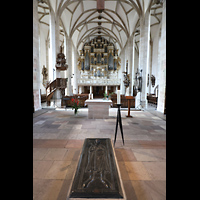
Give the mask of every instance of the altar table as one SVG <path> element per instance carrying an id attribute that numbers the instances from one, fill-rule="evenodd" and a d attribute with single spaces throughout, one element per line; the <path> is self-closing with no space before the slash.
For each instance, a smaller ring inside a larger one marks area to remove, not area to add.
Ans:
<path id="1" fill-rule="evenodd" d="M 109 118 L 109 108 L 112 103 L 112 100 L 95 99 L 87 99 L 85 102 L 86 105 L 88 105 L 88 119 L 104 119 Z"/>

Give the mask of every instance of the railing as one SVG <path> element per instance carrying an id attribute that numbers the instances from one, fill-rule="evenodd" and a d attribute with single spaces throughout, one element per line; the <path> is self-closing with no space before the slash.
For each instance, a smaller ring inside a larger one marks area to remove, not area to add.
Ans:
<path id="1" fill-rule="evenodd" d="M 98 78 L 100 79 L 80 79 L 76 82 L 78 82 L 78 85 L 100 85 L 98 84 L 103 85 L 120 85 L 121 83 L 121 79 L 104 79 Z"/>
<path id="2" fill-rule="evenodd" d="M 51 82 L 51 83 L 47 85 L 46 90 L 46 94 L 47 96 L 52 93 L 52 90 L 53 92 L 56 88 L 56 78 L 55 80 Z"/>
<path id="3" fill-rule="evenodd" d="M 50 101 L 53 96 L 53 95 L 57 88 L 58 89 L 62 89 L 61 91 L 67 87 L 67 79 L 65 78 L 57 78 L 49 84 L 47 85 L 46 90 L 46 98 L 48 107 L 50 105 Z"/>
<path id="4" fill-rule="evenodd" d="M 67 83 L 66 80 L 68 79 L 64 78 L 57 78 L 49 84 L 47 85 L 46 90 L 46 94 L 47 96 L 53 92 L 54 91 L 56 90 L 54 89 L 60 88 L 58 89 L 62 88 L 66 88 L 67 87 Z"/>

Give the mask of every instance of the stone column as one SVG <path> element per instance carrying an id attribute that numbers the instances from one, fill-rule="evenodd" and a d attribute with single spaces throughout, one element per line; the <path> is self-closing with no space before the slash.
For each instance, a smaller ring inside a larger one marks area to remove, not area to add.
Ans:
<path id="1" fill-rule="evenodd" d="M 159 79 L 159 84 L 158 97 L 158 101 L 157 110 L 163 113 L 164 113 L 165 102 L 165 98 L 166 80 L 166 0 L 164 0 L 163 3 L 162 21 L 161 38 L 161 45 L 159 50 L 160 52 L 160 62 Z"/>
<path id="2" fill-rule="evenodd" d="M 93 99 L 93 90 L 92 86 L 90 86 L 90 90 L 89 99 Z"/>
<path id="3" fill-rule="evenodd" d="M 68 80 L 67 87 L 67 94 L 68 96 L 72 96 L 73 95 L 72 90 L 71 80 L 72 72 L 72 42 L 70 38 L 67 38 L 67 59 L 68 65 L 67 76 Z"/>
<path id="4" fill-rule="evenodd" d="M 105 87 L 105 92 L 107 95 L 107 84 Z"/>
<path id="5" fill-rule="evenodd" d="M 150 50 L 150 55 L 149 62 L 150 60 L 149 65 L 149 71 L 148 69 L 149 73 L 149 91 L 148 92 L 150 96 L 151 92 L 151 89 L 152 85 L 151 81 L 152 69 L 152 60 L 153 48 L 153 44 L 154 43 L 150 42 L 150 46 L 151 52 Z"/>
<path id="6" fill-rule="evenodd" d="M 90 86 L 90 94 L 92 94 L 92 86 Z"/>
<path id="7" fill-rule="evenodd" d="M 50 56 L 49 69 L 49 73 L 51 82 L 55 80 L 56 78 L 60 78 L 60 70 L 56 70 L 56 66 L 55 68 L 56 63 L 56 59 L 57 55 L 60 51 L 59 44 L 59 20 L 57 17 L 57 16 L 51 8 L 50 10 L 49 18 L 50 22 L 50 27 L 49 25 L 50 31 L 50 53 L 49 51 Z M 60 107 L 61 105 L 61 91 L 57 89 L 55 92 L 53 97 L 56 102 L 56 106 Z"/>
<path id="8" fill-rule="evenodd" d="M 67 39 L 68 37 L 65 31 L 64 32 L 64 54 L 66 59 L 66 63 L 68 63 L 68 59 L 67 52 L 68 54 L 67 47 Z M 68 69 L 64 71 L 64 78 L 68 78 L 69 80 L 68 75 Z M 65 95 L 67 95 L 67 89 L 66 87 L 65 90 Z M 67 83 L 67 87 L 68 87 L 68 81 Z"/>
<path id="9" fill-rule="evenodd" d="M 121 51 L 121 81 L 120 90 L 120 94 L 125 94 L 125 88 L 123 80 L 124 82 L 124 74 L 122 72 L 126 71 L 125 70 L 125 63 L 126 65 L 125 56 L 125 49 L 123 49 L 122 53 Z"/>
<path id="10" fill-rule="evenodd" d="M 131 85 L 132 83 L 131 88 L 131 95 L 133 95 L 133 87 L 135 80 L 135 67 L 136 69 L 135 64 L 135 37 L 133 37 L 133 45 L 132 50 L 133 48 L 132 57 L 132 76 L 131 74 L 132 79 L 131 80 L 132 82 Z"/>
<path id="11" fill-rule="evenodd" d="M 144 16 L 141 16 L 140 21 L 140 39 L 139 58 L 139 67 L 140 71 L 142 68 L 142 83 L 141 100 L 141 106 L 146 108 L 147 104 L 147 80 L 148 74 L 149 56 L 149 45 L 150 35 L 150 12 L 147 10 Z"/>
<path id="12" fill-rule="evenodd" d="M 79 84 L 79 93 L 80 95 L 83 91 L 83 86 L 80 86 Z"/>
<path id="13" fill-rule="evenodd" d="M 73 47 L 74 58 L 73 63 L 73 70 L 74 68 L 73 72 L 74 70 L 73 75 L 74 73 L 73 82 L 73 94 L 78 94 L 78 90 L 77 79 L 77 53 L 75 47 Z"/>
<path id="14" fill-rule="evenodd" d="M 49 19 L 50 37 L 50 41 L 49 58 L 49 74 L 50 82 L 52 82 L 56 77 L 56 71 L 55 67 L 56 61 L 56 36 L 55 38 L 56 31 L 56 27 L 55 27 L 56 25 L 54 12 L 50 9 Z"/>
<path id="15" fill-rule="evenodd" d="M 155 77 L 156 78 L 155 83 L 154 89 L 155 91 L 155 87 L 159 84 L 158 72 L 159 68 L 158 69 L 159 64 L 158 66 L 159 50 L 159 41 L 160 33 L 159 29 L 160 31 L 160 27 L 161 23 L 158 28 L 158 30 L 153 40 L 153 44 L 152 57 L 152 73 Z"/>
<path id="16" fill-rule="evenodd" d="M 40 75 L 41 73 L 39 63 L 39 29 L 38 12 L 38 2 L 37 0 L 33 0 L 33 86 L 34 104 L 34 110 L 36 111 L 40 109 L 41 109 L 41 103 L 40 86 Z"/>
<path id="17" fill-rule="evenodd" d="M 132 35 L 129 39 L 128 44 L 128 72 L 130 80 L 130 83 L 128 88 L 127 89 L 127 94 L 128 96 L 132 96 L 133 94 L 133 88 L 134 80 L 133 82 L 134 74 L 134 39 Z"/>
<path id="18" fill-rule="evenodd" d="M 117 95 L 118 85 L 116 85 L 116 89 L 114 90 L 116 90 L 115 92 Z"/>
<path id="19" fill-rule="evenodd" d="M 48 70 L 48 74 L 47 79 L 49 82 L 49 39 L 47 39 L 45 40 L 46 48 L 46 67 Z"/>

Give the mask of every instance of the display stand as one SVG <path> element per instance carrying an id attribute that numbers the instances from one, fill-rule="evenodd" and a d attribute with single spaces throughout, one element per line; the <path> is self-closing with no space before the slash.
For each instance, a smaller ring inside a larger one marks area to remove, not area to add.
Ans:
<path id="1" fill-rule="evenodd" d="M 124 143 L 123 131 L 121 117 L 120 106 L 123 104 L 116 104 L 118 108 L 117 118 L 116 125 L 115 134 L 114 145 L 115 147 L 116 138 L 117 134 L 118 124 L 118 122 L 120 127 L 121 133 L 123 144 L 124 146 Z"/>
<path id="2" fill-rule="evenodd" d="M 131 117 L 132 119 L 132 116 L 130 114 L 130 100 L 133 100 L 135 98 L 132 96 L 126 96 L 126 98 L 128 101 L 128 115 L 125 116 L 127 117 Z"/>

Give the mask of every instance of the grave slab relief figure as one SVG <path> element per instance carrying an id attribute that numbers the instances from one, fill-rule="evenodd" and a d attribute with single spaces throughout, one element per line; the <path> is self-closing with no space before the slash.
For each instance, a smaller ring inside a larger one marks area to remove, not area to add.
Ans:
<path id="1" fill-rule="evenodd" d="M 93 184 L 95 180 L 99 179 L 101 182 L 105 187 L 106 188 L 111 188 L 111 184 L 106 178 L 106 174 L 109 173 L 110 173 L 109 168 L 108 160 L 107 156 L 106 147 L 101 144 L 100 141 L 101 140 L 96 139 L 91 145 L 88 150 L 88 158 L 87 165 L 85 169 L 85 173 L 89 173 L 89 178 L 85 181 L 84 182 L 82 186 L 83 188 L 87 188 Z"/>

